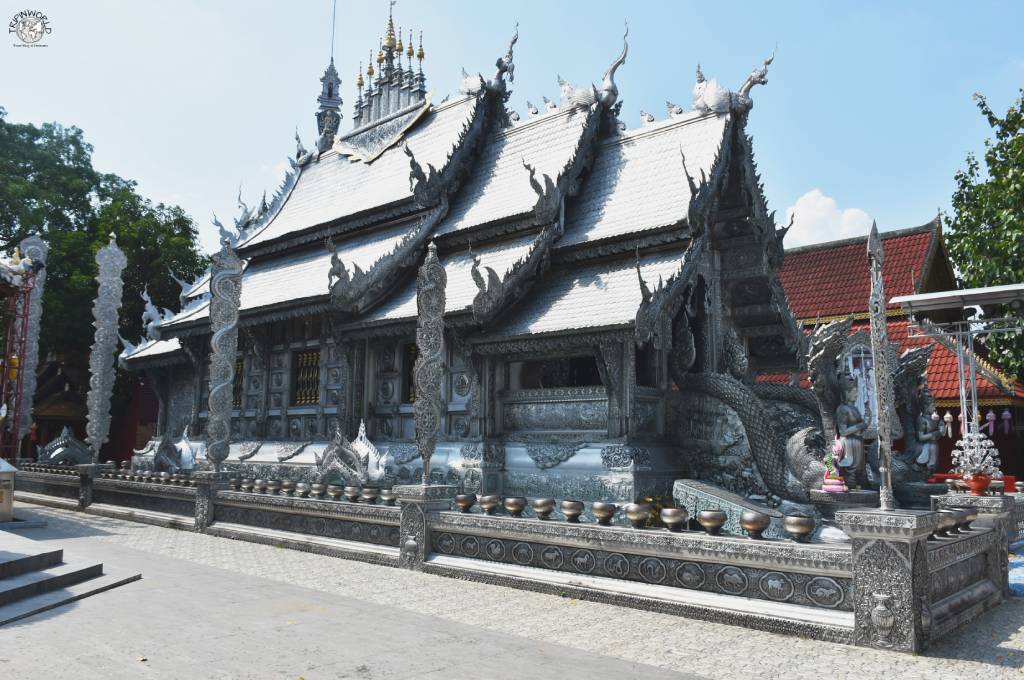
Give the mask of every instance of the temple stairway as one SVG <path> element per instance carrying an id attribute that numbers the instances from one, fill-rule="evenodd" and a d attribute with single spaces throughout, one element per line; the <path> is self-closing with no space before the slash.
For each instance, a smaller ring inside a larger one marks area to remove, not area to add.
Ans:
<path id="1" fill-rule="evenodd" d="M 67 555 L 64 551 L 7 531 L 0 531 L 0 625 L 7 624 L 75 601 L 139 579 L 141 574 L 106 573 L 102 563 Z"/>

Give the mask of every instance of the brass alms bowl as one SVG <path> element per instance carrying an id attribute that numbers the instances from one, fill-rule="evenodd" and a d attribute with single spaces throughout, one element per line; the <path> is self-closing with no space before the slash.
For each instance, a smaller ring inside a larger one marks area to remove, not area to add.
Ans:
<path id="1" fill-rule="evenodd" d="M 813 533 L 816 527 L 816 522 L 814 518 L 809 516 L 794 514 L 785 516 L 783 520 L 783 528 L 791 537 L 795 542 L 806 542 Z"/>
<path id="2" fill-rule="evenodd" d="M 477 496 L 471 492 L 467 494 L 459 494 L 454 497 L 455 504 L 462 513 L 469 513 L 477 500 Z"/>
<path id="3" fill-rule="evenodd" d="M 521 517 L 524 510 L 527 504 L 527 499 L 524 497 L 507 497 L 504 501 L 504 507 L 509 514 L 513 517 Z"/>
<path id="4" fill-rule="evenodd" d="M 642 529 L 650 519 L 651 507 L 644 503 L 630 503 L 625 506 L 623 511 L 633 528 L 638 529 Z"/>
<path id="5" fill-rule="evenodd" d="M 610 526 L 612 520 L 617 510 L 617 504 L 609 502 L 596 501 L 591 504 L 591 512 L 600 526 Z"/>
<path id="6" fill-rule="evenodd" d="M 580 516 L 584 510 L 585 505 L 582 501 L 568 499 L 561 501 L 560 510 L 565 516 L 568 523 L 579 523 Z"/>
<path id="7" fill-rule="evenodd" d="M 763 513 L 751 510 L 746 510 L 742 512 L 740 519 L 740 525 L 747 533 L 750 538 L 755 539 L 761 539 L 764 531 L 770 524 L 770 517 Z"/>
<path id="8" fill-rule="evenodd" d="M 554 498 L 540 498 L 532 500 L 532 508 L 537 518 L 543 520 L 548 520 L 555 507 L 555 502 Z"/>
<path id="9" fill-rule="evenodd" d="M 724 511 L 718 510 L 702 510 L 697 513 L 696 517 L 697 521 L 704 529 L 707 534 L 712 535 L 718 535 L 727 520 L 727 515 Z"/>
<path id="10" fill-rule="evenodd" d="M 686 508 L 670 507 L 660 509 L 660 517 L 663 524 L 672 532 L 681 532 L 688 518 L 688 514 Z"/>
<path id="11" fill-rule="evenodd" d="M 500 496 L 496 495 L 485 495 L 480 497 L 479 504 L 484 513 L 488 515 L 493 515 L 501 500 Z"/>

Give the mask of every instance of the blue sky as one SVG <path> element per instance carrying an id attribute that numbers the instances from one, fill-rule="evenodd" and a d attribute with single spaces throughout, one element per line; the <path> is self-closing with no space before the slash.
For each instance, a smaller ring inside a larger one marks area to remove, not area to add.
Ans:
<path id="1" fill-rule="evenodd" d="M 733 89 L 778 45 L 767 86 L 755 89 L 749 127 L 769 203 L 782 223 L 788 208 L 797 207 L 797 222 L 789 246 L 864 233 L 874 217 L 882 230 L 920 225 L 948 206 L 955 174 L 969 150 L 979 151 L 989 130 L 970 99 L 973 92 L 984 92 L 998 112 L 1007 108 L 1024 82 L 1023 2 L 970 2 L 604 2 L 519 0 L 515 3 L 401 0 L 395 8 L 396 24 L 424 31 L 425 69 L 435 100 L 458 89 L 462 70 L 490 72 L 518 21 L 520 29 L 511 106 L 524 113 L 526 99 L 557 98 L 556 74 L 578 84 L 597 80 L 619 51 L 623 19 L 630 23 L 630 53 L 618 78 L 625 122 L 637 127 L 641 108 L 664 118 L 666 98 L 689 108 L 696 64 Z M 331 0 L 280 2 L 89 2 L 0 0 L 3 22 L 25 7 L 46 12 L 53 27 L 45 48 L 25 49 L 0 40 L 0 102 L 13 122 L 56 121 L 83 127 L 100 169 L 138 180 L 141 191 L 153 200 L 180 204 L 200 222 L 204 247 L 213 248 L 216 234 L 208 219 L 213 210 L 224 219 L 237 213 L 234 200 L 240 182 L 250 203 L 281 182 L 297 124 L 308 147 L 313 142 L 319 79 L 329 57 Z M 376 46 L 387 16 L 386 0 L 339 1 L 334 59 L 343 79 L 343 129 L 350 127 L 357 67 Z"/>

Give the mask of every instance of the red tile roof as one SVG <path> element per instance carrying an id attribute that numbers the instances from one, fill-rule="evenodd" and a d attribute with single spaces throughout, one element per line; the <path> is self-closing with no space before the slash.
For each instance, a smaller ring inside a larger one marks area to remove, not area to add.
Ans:
<path id="1" fill-rule="evenodd" d="M 867 236 L 857 238 L 787 250 L 779 276 L 795 317 L 803 321 L 846 314 L 866 313 L 870 291 L 870 273 L 867 264 Z M 884 250 L 883 278 L 887 297 L 917 293 L 916 284 L 922 274 L 930 248 L 939 228 L 937 220 L 917 228 L 881 234 Z"/>

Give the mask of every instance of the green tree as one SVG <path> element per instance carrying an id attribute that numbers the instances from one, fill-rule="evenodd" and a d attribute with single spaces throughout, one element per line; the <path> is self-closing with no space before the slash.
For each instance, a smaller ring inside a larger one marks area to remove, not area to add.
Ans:
<path id="1" fill-rule="evenodd" d="M 977 105 L 993 130 L 994 138 L 985 140 L 984 173 L 977 157 L 972 153 L 967 156 L 965 168 L 954 175 L 957 187 L 952 199 L 953 214 L 944 216 L 948 231 L 946 241 L 964 287 L 981 287 L 1024 282 L 1024 88 L 1017 99 L 1001 119 L 994 113 L 983 95 L 975 94 Z M 1024 337 L 1008 334 L 994 334 L 985 342 L 993 357 L 1008 371 L 1024 377 Z M 993 308 L 984 310 L 985 317 L 1000 316 L 1007 313 L 1006 309 Z"/>
<path id="2" fill-rule="evenodd" d="M 124 294 L 120 325 L 121 335 L 134 342 L 141 336 L 142 292 L 147 287 L 156 306 L 177 309 L 179 288 L 170 273 L 189 280 L 202 272 L 208 261 L 199 251 L 196 226 L 180 207 L 154 203 L 136 193 L 136 183 L 113 174 L 100 173 L 92 167 L 92 149 L 80 129 L 49 122 L 41 126 L 7 123 L 5 110 L 0 106 L 0 249 L 10 250 L 30 233 L 39 233 L 50 246 L 40 342 L 41 357 L 53 351 L 78 368 L 85 368 L 93 335 L 91 306 L 96 292 L 95 252 L 106 244 L 112 232 L 129 260 L 124 275 Z M 124 380 L 119 381 L 117 393 L 121 399 L 126 395 Z"/>

